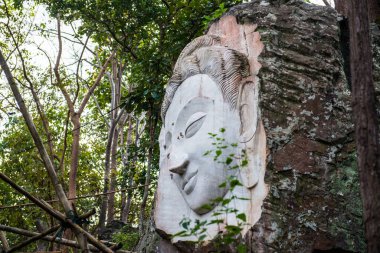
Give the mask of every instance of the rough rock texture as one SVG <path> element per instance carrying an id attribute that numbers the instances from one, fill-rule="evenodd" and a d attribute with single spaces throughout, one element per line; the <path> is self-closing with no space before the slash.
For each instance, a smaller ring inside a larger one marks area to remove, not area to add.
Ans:
<path id="1" fill-rule="evenodd" d="M 380 25 L 374 24 L 371 25 L 372 39 L 372 47 L 374 63 L 373 73 L 374 77 L 375 90 L 377 99 L 377 101 L 380 101 Z M 380 119 L 380 107 L 378 104 L 378 113 Z"/>
<path id="2" fill-rule="evenodd" d="M 112 238 L 114 234 L 121 231 L 126 224 L 120 221 L 114 220 L 110 222 L 109 222 L 105 228 L 103 232 L 99 237 L 99 239 L 105 240 L 112 241 L 113 238 Z"/>
<path id="3" fill-rule="evenodd" d="M 351 118 L 350 95 L 343 69 L 343 60 L 340 47 L 338 19 L 334 9 L 306 4 L 301 1 L 290 1 L 285 5 L 278 2 L 255 2 L 238 6 L 229 11 L 228 15 L 234 15 L 239 23 L 256 23 L 265 47 L 259 58 L 262 67 L 258 75 L 261 83 L 261 110 L 266 132 L 269 152 L 265 181 L 270 185 L 270 192 L 263 206 L 263 215 L 247 236 L 252 252 L 311 252 L 321 250 L 345 250 L 351 252 L 364 252 L 365 248 L 361 204 L 354 146 L 354 130 Z"/>
<path id="4" fill-rule="evenodd" d="M 224 15 L 235 16 L 238 23 L 258 25 L 255 31 L 260 33 L 264 48 L 258 59 L 262 66 L 258 74 L 260 81 L 260 101 L 261 113 L 267 136 L 268 154 L 265 181 L 271 187 L 268 196 L 264 201 L 262 216 L 245 237 L 249 252 L 365 252 L 365 245 L 355 148 L 350 92 L 345 73 L 343 56 L 346 52 L 342 46 L 348 43 L 340 35 L 339 18 L 333 8 L 311 5 L 298 0 L 284 1 L 269 1 L 257 1 L 237 6 Z M 380 96 L 380 31 L 378 26 L 373 26 L 372 32 L 374 59 L 374 78 L 378 100 Z M 192 250 L 176 249 L 162 241 L 161 252 L 190 252 Z M 209 252 L 205 249 L 199 252 Z"/>

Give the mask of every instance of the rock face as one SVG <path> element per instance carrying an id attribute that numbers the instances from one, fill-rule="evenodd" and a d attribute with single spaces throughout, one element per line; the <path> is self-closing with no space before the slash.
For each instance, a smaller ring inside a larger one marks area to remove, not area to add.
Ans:
<path id="1" fill-rule="evenodd" d="M 365 252 L 365 247 L 362 220 L 362 210 L 355 153 L 350 95 L 343 68 L 343 60 L 340 45 L 338 18 L 334 10 L 326 7 L 314 6 L 298 1 L 291 1 L 288 4 L 257 2 L 237 6 L 227 14 L 235 17 L 240 24 L 256 24 L 264 46 L 263 52 L 259 55 L 259 62 L 263 65 L 258 74 L 260 81 L 260 102 L 261 114 L 267 135 L 268 155 L 265 180 L 270 186 L 270 192 L 264 202 L 262 216 L 246 237 L 252 252 L 314 252 L 339 249 L 352 252 Z"/>
<path id="2" fill-rule="evenodd" d="M 243 34 L 246 41 L 262 41 L 263 47 L 258 50 L 253 45 L 246 44 L 246 55 L 252 56 L 251 49 L 257 61 L 249 57 L 250 72 L 255 74 L 255 82 L 259 88 L 259 117 L 262 121 L 266 135 L 266 156 L 265 182 L 268 186 L 269 192 L 262 205 L 262 212 L 258 220 L 245 235 L 245 240 L 250 252 L 365 252 L 365 246 L 361 203 L 357 170 L 349 86 L 344 71 L 343 51 L 338 19 L 336 12 L 331 8 L 311 5 L 300 1 L 260 1 L 256 1 L 234 7 L 210 27 L 208 35 L 221 36 L 223 45 L 239 51 L 242 43 L 236 40 L 237 33 Z M 380 59 L 376 59 L 375 68 L 375 80 L 380 88 L 379 63 Z M 373 40 L 375 44 L 374 55 L 379 56 L 380 40 L 375 36 Z M 252 29 L 250 33 L 241 33 L 241 26 Z M 166 245 L 165 252 L 170 252 Z M 261 43 L 252 43 L 257 46 Z"/>

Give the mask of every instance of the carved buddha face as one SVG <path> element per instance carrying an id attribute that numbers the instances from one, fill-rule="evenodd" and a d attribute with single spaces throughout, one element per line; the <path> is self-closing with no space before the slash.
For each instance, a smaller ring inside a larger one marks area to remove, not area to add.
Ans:
<path id="1" fill-rule="evenodd" d="M 223 162 L 229 154 L 238 155 L 242 149 L 251 146 L 257 123 L 257 90 L 249 77 L 249 66 L 247 58 L 239 52 L 215 44 L 215 38 L 206 36 L 195 40 L 183 50 L 178 60 L 168 85 L 162 107 L 162 117 L 164 125 L 160 135 L 160 170 L 170 174 L 171 182 L 159 181 L 160 187 L 171 183 L 176 185 L 182 196 L 191 210 L 198 214 L 204 214 L 211 210 L 203 208 L 219 197 L 224 197 L 229 188 L 218 187 L 226 181 L 228 176 L 239 172 L 244 185 L 249 188 L 254 186 L 257 182 L 257 175 L 249 169 L 239 171 L 229 170 Z M 214 139 L 210 138 L 210 133 L 224 138 L 228 149 L 223 149 L 221 157 L 215 162 L 213 157 L 203 155 L 208 151 L 215 151 Z M 233 148 L 231 144 L 240 144 Z M 223 134 L 219 129 L 224 129 Z"/>
<path id="2" fill-rule="evenodd" d="M 236 170 L 228 170 L 225 164 L 215 161 L 213 156 L 204 156 L 206 151 L 215 150 L 215 147 L 209 133 L 214 133 L 225 139 L 226 144 L 239 143 L 239 134 L 240 122 L 238 110 L 231 108 L 230 104 L 226 103 L 221 92 L 220 88 L 208 75 L 202 74 L 197 74 L 186 79 L 178 88 L 166 113 L 165 120 L 165 126 L 162 130 L 160 144 L 161 160 L 160 164 L 161 170 L 168 170 L 172 173 L 171 180 L 176 184 L 178 189 L 189 206 L 192 210 L 199 214 L 207 213 L 210 209 L 205 209 L 204 205 L 209 204 L 214 199 L 225 195 L 228 189 L 219 187 L 219 185 L 226 181 L 228 175 L 236 174 Z M 223 161 L 227 155 L 237 153 L 238 149 L 229 145 L 228 149 L 224 149 L 222 155 L 219 160 Z M 222 134 L 219 130 L 222 128 L 226 130 Z"/>

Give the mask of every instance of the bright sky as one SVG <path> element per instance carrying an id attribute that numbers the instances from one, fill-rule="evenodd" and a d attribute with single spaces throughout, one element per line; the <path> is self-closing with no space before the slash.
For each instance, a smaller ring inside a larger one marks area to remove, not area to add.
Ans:
<path id="1" fill-rule="evenodd" d="M 322 0 L 310 0 L 310 2 L 318 5 L 325 5 Z M 332 7 L 335 7 L 335 4 L 333 0 L 327 0 L 327 2 L 329 2 Z"/>

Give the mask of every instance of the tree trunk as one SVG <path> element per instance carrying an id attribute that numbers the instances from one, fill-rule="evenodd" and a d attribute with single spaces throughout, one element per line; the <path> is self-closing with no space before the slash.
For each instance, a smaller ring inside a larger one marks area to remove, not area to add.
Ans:
<path id="1" fill-rule="evenodd" d="M 113 140 L 111 150 L 111 158 L 110 179 L 110 185 L 109 189 L 110 193 L 108 196 L 108 202 L 107 221 L 108 223 L 114 220 L 115 208 L 115 193 L 117 182 L 117 177 L 116 179 L 117 173 L 117 157 L 118 139 L 119 131 L 115 130 L 113 134 Z"/>
<path id="2" fill-rule="evenodd" d="M 131 164 L 129 161 L 129 158 L 130 146 L 132 142 L 132 118 L 130 115 L 129 119 L 129 123 L 127 134 L 127 140 L 125 152 L 122 156 L 123 164 L 123 170 L 125 171 L 123 175 L 122 188 L 129 187 L 131 186 L 129 184 L 127 185 L 126 181 L 128 177 L 127 175 L 128 171 L 127 171 Z M 121 221 L 125 223 L 127 223 L 127 219 L 129 210 L 125 207 L 127 207 L 127 192 L 123 191 L 122 193 L 121 204 Z"/>
<path id="3" fill-rule="evenodd" d="M 378 123 L 376 109 L 376 102 L 374 85 L 373 80 L 371 43 L 367 5 L 367 0 L 358 1 L 351 0 L 351 6 L 349 14 L 350 40 L 350 51 L 352 86 L 353 112 L 354 114 L 356 143 L 358 158 L 361 192 L 364 209 L 364 220 L 367 245 L 367 249 L 369 253 L 376 252 L 380 252 L 380 157 L 379 140 Z"/>
<path id="4" fill-rule="evenodd" d="M 39 233 L 43 233 L 42 232 L 47 230 L 48 228 L 47 224 L 40 219 L 37 219 L 36 222 L 36 227 Z M 37 251 L 47 251 L 49 246 L 49 244 L 43 241 L 39 240 L 37 243 Z"/>
<path id="5" fill-rule="evenodd" d="M 155 142 L 155 132 L 157 121 L 157 117 L 153 113 L 151 108 L 149 119 L 149 130 L 150 138 L 148 154 L 148 162 L 145 180 L 145 183 L 143 196 L 140 208 L 139 223 L 139 229 L 140 235 L 144 233 L 143 232 L 145 221 L 145 212 L 147 200 L 149 192 L 150 177 L 152 164 L 153 155 L 153 151 Z"/>
<path id="6" fill-rule="evenodd" d="M 104 195 L 102 197 L 102 202 L 99 214 L 99 235 L 100 233 L 101 235 L 104 230 L 105 226 L 106 216 L 108 201 L 108 196 L 105 194 L 109 191 L 110 169 L 110 159 L 112 143 L 113 134 L 115 127 L 115 123 L 111 121 L 111 126 L 108 133 L 108 139 L 106 149 L 105 159 L 105 163 L 104 178 L 103 177 L 104 185 L 103 191 Z"/>
<path id="7" fill-rule="evenodd" d="M 370 22 L 380 22 L 380 1 L 376 0 L 367 0 L 367 6 L 368 14 Z M 352 3 L 351 1 L 343 0 L 334 0 L 335 4 L 335 8 L 337 11 L 339 13 L 345 17 L 348 18 L 350 14 L 350 10 L 354 7 L 351 7 Z"/>
<path id="8" fill-rule="evenodd" d="M 136 119 L 135 132 L 135 144 L 134 142 L 135 149 L 133 158 L 128 167 L 128 177 L 129 181 L 128 182 L 127 200 L 124 210 L 123 208 L 124 218 L 127 223 L 131 207 L 133 194 L 134 180 L 134 174 L 137 160 L 138 152 L 137 150 L 140 136 L 139 135 L 139 129 L 140 121 L 137 117 Z"/>
<path id="9" fill-rule="evenodd" d="M 44 146 L 41 138 L 38 132 L 31 116 L 27 108 L 15 81 L 14 78 L 2 53 L 0 49 L 0 64 L 5 74 L 12 91 L 22 114 L 26 124 L 42 159 L 45 167 L 49 175 L 51 181 L 54 187 L 56 194 L 62 205 L 65 211 L 66 216 L 68 217 L 72 214 L 73 210 L 72 206 L 68 200 L 63 188 L 58 179 L 53 162 L 47 152 Z M 75 230 L 74 231 L 79 243 L 84 251 L 88 248 L 84 244 L 85 239 L 83 234 Z"/>
<path id="10" fill-rule="evenodd" d="M 1 231 L 0 232 L 0 241 L 2 244 L 2 248 L 4 252 L 6 252 L 10 249 L 8 241 L 6 237 L 6 236 L 5 232 Z"/>
<path id="11" fill-rule="evenodd" d="M 99 217 L 99 233 L 101 234 L 103 231 L 105 227 L 106 216 L 106 212 L 108 208 L 108 198 L 106 193 L 109 191 L 110 183 L 110 166 L 111 154 L 112 144 L 113 142 L 117 142 L 117 136 L 116 134 L 116 139 L 112 139 L 114 138 L 114 133 L 118 131 L 115 130 L 119 121 L 123 115 L 125 110 L 124 106 L 120 111 L 118 117 L 114 120 L 111 121 L 111 126 L 108 133 L 108 137 L 106 149 L 105 163 L 104 180 L 103 196 Z"/>
<path id="12" fill-rule="evenodd" d="M 77 187 L 77 175 L 79 159 L 80 147 L 80 134 L 81 128 L 80 119 L 78 114 L 74 113 L 74 115 L 71 115 L 71 119 L 73 126 L 72 136 L 73 138 L 71 154 L 71 159 L 69 177 L 69 189 L 68 198 L 73 200 L 70 200 L 71 203 L 75 202 L 74 198 L 76 197 Z"/>

